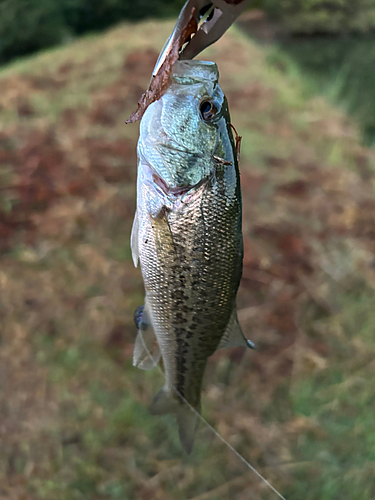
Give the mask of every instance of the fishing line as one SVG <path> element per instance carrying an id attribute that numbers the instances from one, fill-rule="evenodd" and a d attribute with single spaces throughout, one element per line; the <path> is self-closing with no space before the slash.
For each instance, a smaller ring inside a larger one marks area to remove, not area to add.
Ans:
<path id="1" fill-rule="evenodd" d="M 250 464 L 229 442 L 210 424 L 207 421 L 177 390 L 174 386 L 173 389 L 177 395 L 187 406 L 199 419 L 202 422 L 212 431 L 214 435 L 228 447 L 248 468 L 278 496 L 282 500 L 286 500 L 286 498 L 271 485 L 269 481 Z M 158 363 L 155 363 L 155 359 L 153 357 L 146 344 L 141 332 L 142 342 L 144 347 L 148 354 L 159 371 L 165 379 L 165 374 Z"/>

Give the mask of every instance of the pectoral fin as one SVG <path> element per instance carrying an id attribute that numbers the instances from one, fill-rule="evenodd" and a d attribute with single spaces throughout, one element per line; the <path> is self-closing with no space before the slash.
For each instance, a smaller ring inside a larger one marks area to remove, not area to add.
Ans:
<path id="1" fill-rule="evenodd" d="M 161 355 L 160 350 L 152 324 L 148 312 L 147 305 L 137 308 L 135 315 L 135 321 L 138 328 L 137 336 L 135 342 L 133 356 L 133 365 L 144 370 L 149 370 L 155 367 L 159 362 Z"/>
<path id="2" fill-rule="evenodd" d="M 137 267 L 139 258 L 139 224 L 137 211 L 136 211 L 133 223 L 131 234 L 131 246 L 132 256 L 135 267 Z"/>
<path id="3" fill-rule="evenodd" d="M 164 209 L 160 214 L 158 218 L 152 220 L 152 227 L 154 234 L 154 238 L 156 250 L 156 254 L 158 258 L 162 262 L 164 266 L 171 266 L 173 262 L 175 255 L 175 247 L 172 234 L 167 215 L 167 213 Z"/>
<path id="4" fill-rule="evenodd" d="M 227 328 L 219 344 L 218 349 L 222 348 L 233 347 L 237 347 L 241 346 L 250 348 L 255 349 L 255 345 L 251 341 L 246 339 L 239 324 L 237 314 L 236 307 L 234 307 L 232 314 L 228 323 Z"/>

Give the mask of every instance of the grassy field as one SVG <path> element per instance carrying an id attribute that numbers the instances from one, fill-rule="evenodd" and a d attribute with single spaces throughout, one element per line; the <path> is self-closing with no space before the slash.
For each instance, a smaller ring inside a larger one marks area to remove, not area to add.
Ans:
<path id="1" fill-rule="evenodd" d="M 132 313 L 143 300 L 142 278 L 131 262 L 129 237 L 135 203 L 137 125 L 123 125 L 148 82 L 157 54 L 173 25 L 167 22 L 120 26 L 101 36 L 90 37 L 3 68 L 0 74 L 0 447 L 0 500 L 257 500 L 277 497 L 202 424 L 193 454 L 188 458 L 181 450 L 173 417 L 151 417 L 147 408 L 163 381 L 159 371 L 145 372 L 133 368 L 131 361 L 135 330 Z M 375 310 L 375 152 L 360 145 L 356 124 L 319 97 L 307 98 L 299 80 L 268 60 L 267 52 L 234 29 L 203 57 L 217 62 L 236 128 L 243 136 L 241 170 L 244 211 L 245 268 L 238 300 L 240 321 L 246 334 L 259 346 L 255 353 L 238 348 L 218 351 L 209 361 L 203 395 L 203 416 L 289 500 L 373 500 L 375 496 L 375 337 L 374 332 Z"/>

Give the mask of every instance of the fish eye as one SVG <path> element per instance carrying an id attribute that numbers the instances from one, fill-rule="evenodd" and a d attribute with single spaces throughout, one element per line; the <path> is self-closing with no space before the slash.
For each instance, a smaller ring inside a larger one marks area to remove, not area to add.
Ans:
<path id="1" fill-rule="evenodd" d="M 204 121 L 208 121 L 212 120 L 215 116 L 217 114 L 218 110 L 214 104 L 214 103 L 208 100 L 203 100 L 200 104 L 199 108 L 201 116 Z"/>

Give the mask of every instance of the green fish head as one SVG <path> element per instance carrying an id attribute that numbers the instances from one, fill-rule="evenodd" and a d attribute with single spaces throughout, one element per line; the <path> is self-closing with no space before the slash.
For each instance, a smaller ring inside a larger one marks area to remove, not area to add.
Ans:
<path id="1" fill-rule="evenodd" d="M 165 183 L 168 188 L 176 188 L 193 186 L 209 176 L 213 168 L 213 155 L 229 151 L 232 155 L 232 148 L 222 147 L 223 138 L 228 141 L 227 123 L 229 118 L 226 99 L 218 83 L 219 74 L 215 63 L 203 61 L 178 61 L 174 65 L 169 88 L 161 98 L 149 106 L 141 122 L 138 150 L 140 161 L 145 161 Z M 224 159 L 232 161 L 232 157 Z"/>

